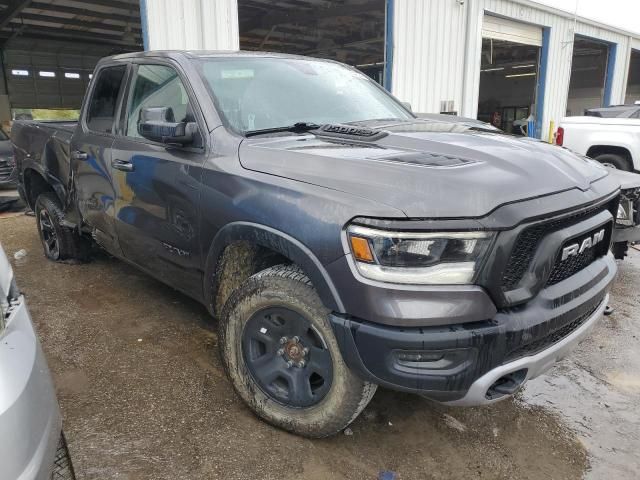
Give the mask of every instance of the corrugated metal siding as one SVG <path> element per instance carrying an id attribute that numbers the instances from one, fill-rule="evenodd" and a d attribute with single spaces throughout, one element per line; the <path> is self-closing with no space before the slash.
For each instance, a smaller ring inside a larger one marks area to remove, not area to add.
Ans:
<path id="1" fill-rule="evenodd" d="M 537 6 L 526 3 L 510 0 L 466 0 L 462 6 L 457 0 L 424 1 L 410 0 L 395 0 L 394 39 L 393 93 L 404 101 L 410 102 L 416 112 L 439 112 L 440 100 L 455 98 L 459 114 L 476 118 L 479 91 L 482 33 L 482 22 L 485 12 L 518 21 L 550 28 L 549 49 L 544 107 L 542 138 L 547 138 L 550 120 L 557 122 L 565 115 L 571 68 L 574 32 L 574 20 Z M 629 43 L 640 44 L 640 39 L 633 39 L 618 31 L 578 20 L 575 24 L 575 33 L 618 44 L 611 100 L 615 103 L 623 103 L 628 66 Z M 452 12 L 456 12 L 455 20 L 450 28 Z"/>
<path id="2" fill-rule="evenodd" d="M 148 38 L 147 48 L 152 50 L 165 49 L 197 49 L 220 50 L 239 50 L 238 19 L 237 0 L 142 0 L 146 6 L 146 23 Z"/>
<path id="3" fill-rule="evenodd" d="M 464 37 L 465 31 L 465 7 L 456 0 L 395 0 L 394 24 L 393 81 L 393 92 L 400 100 L 411 102 L 414 112 L 440 112 L 440 101 L 454 100 L 454 110 L 460 111 L 462 98 Z"/>

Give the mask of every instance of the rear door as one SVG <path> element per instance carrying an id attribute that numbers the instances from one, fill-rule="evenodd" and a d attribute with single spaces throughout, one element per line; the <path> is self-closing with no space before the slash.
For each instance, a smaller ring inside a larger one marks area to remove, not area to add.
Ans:
<path id="1" fill-rule="evenodd" d="M 193 296 L 200 297 L 202 292 L 201 259 L 197 232 L 201 169 L 205 156 L 203 123 L 197 114 L 197 106 L 185 80 L 174 64 L 157 59 L 152 63 L 142 62 L 133 66 L 131 80 L 119 128 L 119 133 L 113 146 L 112 172 L 116 189 L 115 213 L 117 235 L 125 257 L 158 278 Z M 168 107 L 172 109 L 176 121 L 196 121 L 200 127 L 194 143 L 187 147 L 170 146 L 143 138 L 137 131 L 141 109 L 150 107 Z"/>
<path id="2" fill-rule="evenodd" d="M 116 255 L 121 255 L 117 242 L 114 219 L 115 215 L 115 194 L 111 166 L 112 153 L 111 148 L 115 139 L 115 129 L 118 118 L 119 107 L 125 88 L 128 66 L 124 64 L 102 66 L 95 74 L 81 118 L 70 144 L 70 156 L 71 168 L 74 176 L 78 208 L 85 223 L 91 227 L 97 241 L 106 249 Z"/>

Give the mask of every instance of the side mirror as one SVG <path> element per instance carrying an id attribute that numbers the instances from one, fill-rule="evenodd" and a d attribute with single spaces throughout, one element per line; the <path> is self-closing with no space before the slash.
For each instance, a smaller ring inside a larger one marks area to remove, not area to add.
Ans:
<path id="1" fill-rule="evenodd" d="M 401 103 L 408 111 L 412 112 L 412 107 L 410 103 L 408 102 L 401 102 Z"/>
<path id="2" fill-rule="evenodd" d="M 140 112 L 137 128 L 139 135 L 149 140 L 166 144 L 171 145 L 185 146 L 193 143 L 197 130 L 197 124 L 194 122 L 175 122 L 173 110 L 169 107 L 151 107 L 147 108 L 143 108 Z"/>

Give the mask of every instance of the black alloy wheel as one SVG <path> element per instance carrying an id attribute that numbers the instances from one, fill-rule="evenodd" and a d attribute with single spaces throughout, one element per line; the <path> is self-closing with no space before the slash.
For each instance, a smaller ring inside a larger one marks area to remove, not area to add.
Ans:
<path id="1" fill-rule="evenodd" d="M 38 218 L 42 239 L 43 247 L 48 258 L 58 258 L 60 255 L 60 249 L 58 236 L 51 217 L 46 209 L 41 209 L 39 212 Z"/>

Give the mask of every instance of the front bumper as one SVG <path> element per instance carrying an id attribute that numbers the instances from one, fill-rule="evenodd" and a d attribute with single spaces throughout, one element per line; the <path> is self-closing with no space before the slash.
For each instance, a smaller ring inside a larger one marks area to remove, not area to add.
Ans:
<path id="1" fill-rule="evenodd" d="M 600 317 L 608 299 L 608 290 L 617 270 L 612 254 L 608 254 L 567 279 L 542 290 L 526 304 L 501 310 L 485 320 L 458 324 L 405 328 L 376 324 L 350 317 L 334 315 L 330 317 L 346 363 L 362 377 L 374 383 L 393 389 L 421 394 L 438 401 L 455 404 L 474 405 L 489 403 L 506 397 L 509 385 L 502 384 L 497 391 L 490 390 L 498 380 L 515 372 L 519 374 L 510 377 L 516 390 L 528 379 L 540 374 L 584 337 Z"/>
<path id="2" fill-rule="evenodd" d="M 62 427 L 60 413 L 51 376 L 22 295 L 17 305 L 13 308 L 4 331 L 0 337 L 0 446 L 1 478 L 25 480 L 49 480 Z"/>
<path id="3" fill-rule="evenodd" d="M 473 382 L 465 396 L 458 400 L 451 401 L 446 403 L 453 406 L 472 406 L 489 404 L 501 400 L 503 396 L 493 397 L 486 392 L 501 379 L 518 372 L 524 372 L 519 386 L 528 380 L 534 378 L 547 371 L 554 363 L 563 358 L 579 343 L 587 336 L 602 316 L 608 302 L 609 295 L 607 294 L 597 308 L 584 323 L 571 333 L 546 349 L 534 355 L 524 357 L 501 365 L 491 370 Z"/>

